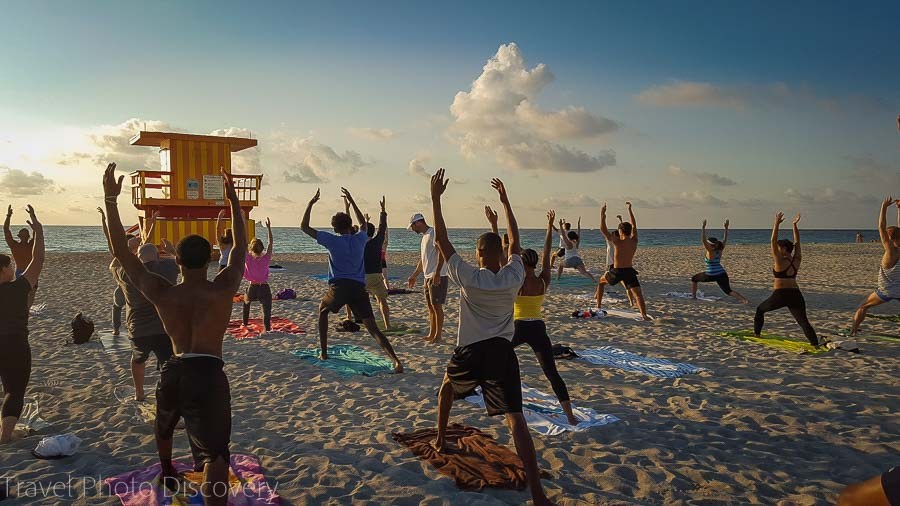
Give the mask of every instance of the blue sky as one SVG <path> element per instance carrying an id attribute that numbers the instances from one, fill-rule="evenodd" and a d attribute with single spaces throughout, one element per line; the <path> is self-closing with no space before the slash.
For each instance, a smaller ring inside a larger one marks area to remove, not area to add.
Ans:
<path id="1" fill-rule="evenodd" d="M 137 125 L 202 133 L 228 128 L 260 139 L 260 149 L 239 160 L 246 171 L 266 173 L 263 204 L 253 217 L 271 216 L 275 224 L 295 225 L 309 196 L 321 185 L 327 202 L 336 203 L 339 185 L 346 184 L 370 207 L 385 193 L 396 221 L 419 209 L 428 210 L 425 173 L 443 165 L 457 183 L 446 198 L 458 227 L 481 225 L 481 206 L 495 201 L 487 182 L 492 175 L 505 178 L 525 226 L 540 226 L 546 208 L 595 222 L 600 201 L 616 206 L 631 198 L 644 227 L 695 227 L 705 216 L 716 223 L 729 216 L 737 227 L 768 227 L 775 209 L 807 213 L 807 227 L 872 227 L 881 193 L 900 190 L 900 142 L 895 119 L 900 110 L 900 48 L 895 25 L 900 13 L 897 2 L 746 2 L 625 2 L 553 3 L 298 2 L 157 2 L 150 4 L 111 2 L 0 2 L 5 14 L 0 21 L 0 191 L 5 202 L 38 205 L 50 223 L 94 223 L 102 161 L 115 158 L 128 171 L 152 165 L 153 152 L 123 143 Z M 323 224 L 335 207 L 321 204 L 313 220 Z"/>

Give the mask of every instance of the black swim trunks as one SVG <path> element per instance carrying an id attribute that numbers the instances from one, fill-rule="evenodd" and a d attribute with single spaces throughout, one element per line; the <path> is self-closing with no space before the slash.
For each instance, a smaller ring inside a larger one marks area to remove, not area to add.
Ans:
<path id="1" fill-rule="evenodd" d="M 366 285 L 353 280 L 345 279 L 335 279 L 329 285 L 329 290 L 322 301 L 325 306 L 325 309 L 332 313 L 336 313 L 342 309 L 345 305 L 349 306 L 354 316 L 359 319 L 364 319 L 373 318 L 374 315 Z"/>
<path id="2" fill-rule="evenodd" d="M 638 272 L 632 267 L 626 268 L 612 268 L 604 275 L 609 285 L 613 286 L 621 282 L 629 289 L 640 287 L 640 283 L 637 277 Z"/>
<path id="3" fill-rule="evenodd" d="M 716 282 L 721 290 L 726 294 L 730 294 L 732 292 L 729 279 L 728 274 L 724 273 L 716 275 L 712 275 L 704 273 L 699 273 L 692 277 L 691 281 L 695 283 L 710 282 Z"/>
<path id="4" fill-rule="evenodd" d="M 891 506 L 900 506 L 900 467 L 894 467 L 882 475 L 881 480 L 883 489 L 888 501 Z"/>
<path id="5" fill-rule="evenodd" d="M 519 364 L 511 342 L 500 336 L 455 349 L 447 367 L 447 373 L 456 400 L 470 396 L 477 386 L 481 386 L 487 413 L 492 416 L 509 413 L 522 413 L 522 396 Z"/>
<path id="6" fill-rule="evenodd" d="M 172 439 L 178 419 L 183 417 L 196 469 L 201 470 L 203 466 L 216 460 L 220 457 L 228 461 L 231 426 L 230 386 L 223 370 L 224 362 L 216 357 L 203 355 L 186 357 L 173 356 L 163 365 L 156 392 L 157 411 L 156 436 L 165 440 Z"/>
<path id="7" fill-rule="evenodd" d="M 555 255 L 556 257 L 563 258 L 565 255 L 565 249 L 566 248 L 563 247 L 559 248 Z"/>
<path id="8" fill-rule="evenodd" d="M 144 336 L 136 337 L 131 339 L 132 349 L 132 362 L 138 364 L 143 364 L 148 360 L 151 353 L 156 354 L 157 364 L 157 371 L 173 354 L 173 350 L 171 341 L 168 335 L 162 334 L 163 335 Z"/>

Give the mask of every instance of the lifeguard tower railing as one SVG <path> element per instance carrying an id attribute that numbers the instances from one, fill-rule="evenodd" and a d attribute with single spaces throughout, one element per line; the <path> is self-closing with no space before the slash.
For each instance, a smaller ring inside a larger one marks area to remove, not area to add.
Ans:
<path id="1" fill-rule="evenodd" d="M 131 173 L 131 183 L 132 203 L 137 208 L 143 210 L 153 207 L 175 206 L 208 207 L 222 208 L 225 204 L 222 200 L 211 200 L 198 198 L 192 199 L 172 199 L 172 173 L 163 171 L 141 170 Z M 259 193 L 261 185 L 262 175 L 244 175 L 232 174 L 236 192 L 241 208 L 258 206 Z"/>

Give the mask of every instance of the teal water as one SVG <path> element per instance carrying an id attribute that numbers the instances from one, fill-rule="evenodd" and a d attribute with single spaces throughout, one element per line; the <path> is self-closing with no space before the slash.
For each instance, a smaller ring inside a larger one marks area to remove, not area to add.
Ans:
<path id="1" fill-rule="evenodd" d="M 95 252 L 106 251 L 106 245 L 100 226 L 46 226 L 45 230 L 48 252 Z M 700 231 L 684 229 L 641 229 L 640 236 L 642 246 L 674 246 L 698 244 Z M 273 229 L 276 251 L 295 253 L 320 253 L 325 251 L 298 228 L 277 228 Z M 807 243 L 854 243 L 857 230 L 802 230 L 802 240 Z M 391 229 L 389 233 L 389 252 L 418 251 L 421 237 L 405 229 Z M 730 231 L 729 243 L 734 244 L 768 244 L 771 231 L 763 229 L 739 229 Z M 449 234 L 451 240 L 458 249 L 473 247 L 476 239 L 485 229 L 450 229 Z M 521 231 L 523 246 L 537 249 L 542 246 L 545 231 L 536 229 L 526 229 Z M 583 230 L 581 248 L 606 247 L 599 230 Z M 862 231 L 867 241 L 877 237 L 877 231 Z M 790 230 L 785 230 L 781 236 L 790 239 Z M 559 238 L 555 236 L 552 243 L 555 249 Z M 717 230 L 709 235 L 722 232 Z"/>

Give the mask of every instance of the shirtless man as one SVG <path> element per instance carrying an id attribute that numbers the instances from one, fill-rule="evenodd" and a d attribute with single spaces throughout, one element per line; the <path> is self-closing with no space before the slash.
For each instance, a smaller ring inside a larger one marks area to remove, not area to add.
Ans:
<path id="1" fill-rule="evenodd" d="M 900 300 L 900 270 L 897 266 L 900 255 L 900 227 L 896 226 L 887 227 L 887 209 L 894 204 L 898 210 L 898 225 L 900 225 L 900 200 L 894 200 L 893 197 L 889 197 L 882 202 L 878 223 L 878 229 L 880 238 L 884 251 L 878 273 L 877 289 L 873 292 L 860 304 L 854 316 L 850 337 L 855 336 L 869 309 L 893 300 Z"/>
<path id="2" fill-rule="evenodd" d="M 10 222 L 13 212 L 12 205 L 9 205 L 3 228 L 5 240 L 11 252 L 15 265 L 15 269 L 14 274 L 16 279 L 22 276 L 25 270 L 32 261 L 32 255 L 34 244 L 34 239 L 30 237 L 29 229 L 25 228 L 20 229 L 17 234 L 18 242 L 13 237 L 10 228 Z M 38 287 L 36 282 L 32 287 L 28 302 L 29 308 L 33 304 L 35 293 Z"/>
<path id="3" fill-rule="evenodd" d="M 636 300 L 641 315 L 644 320 L 648 320 L 645 302 L 637 275 L 637 271 L 632 266 L 638 243 L 638 238 L 636 222 L 632 209 L 631 202 L 625 202 L 630 219 L 630 223 L 621 223 L 615 234 L 609 231 L 606 221 L 607 204 L 605 202 L 601 209 L 601 232 L 607 241 L 611 242 L 615 248 L 613 268 L 608 270 L 600 279 L 596 293 L 597 309 L 601 308 L 605 285 L 613 286 L 621 282 L 625 285 L 630 300 Z"/>
<path id="4" fill-rule="evenodd" d="M 519 366 L 512 342 L 515 330 L 513 307 L 516 296 L 525 278 L 525 268 L 522 260 L 518 226 L 503 183 L 497 179 L 492 180 L 492 185 L 498 192 L 506 213 L 510 239 L 509 260 L 503 265 L 504 251 L 500 236 L 493 232 L 483 234 L 476 242 L 478 267 L 467 264 L 456 252 L 449 239 L 442 211 L 441 198 L 448 185 L 442 168 L 431 178 L 431 193 L 433 205 L 435 242 L 443 258 L 446 258 L 450 276 L 460 287 L 459 331 L 456 348 L 448 364 L 438 396 L 438 434 L 433 446 L 439 452 L 446 450 L 444 438 L 453 401 L 470 395 L 477 386 L 481 386 L 488 414 L 492 416 L 503 414 L 511 431 L 517 452 L 524 466 L 529 487 L 535 505 L 550 505 L 542 487 L 534 447 L 522 410 L 522 396 Z"/>
<path id="5" fill-rule="evenodd" d="M 173 433 L 179 418 L 183 418 L 190 443 L 196 470 L 203 470 L 202 494 L 206 504 L 227 504 L 231 420 L 230 387 L 223 369 L 222 350 L 223 337 L 232 312 L 233 296 L 241 283 L 247 249 L 245 225 L 231 175 L 222 171 L 226 193 L 231 209 L 234 245 L 226 266 L 211 282 L 207 278 L 207 269 L 211 259 L 212 247 L 206 239 L 197 235 L 187 236 L 177 243 L 177 260 L 183 280 L 175 286 L 163 278 L 150 272 L 128 248 L 116 201 L 121 191 L 123 176 L 115 177 L 115 162 L 107 167 L 103 180 L 110 239 L 114 255 L 131 281 L 156 308 L 165 330 L 171 339 L 175 355 L 164 364 L 157 387 L 156 441 L 164 483 L 170 487 L 177 486 L 177 474 L 172 463 Z"/>

